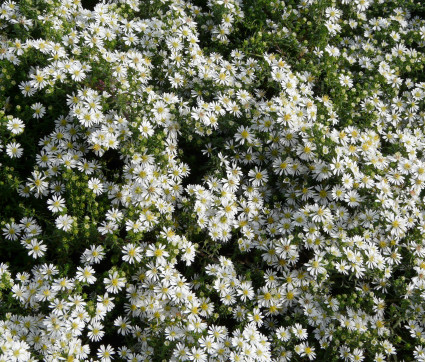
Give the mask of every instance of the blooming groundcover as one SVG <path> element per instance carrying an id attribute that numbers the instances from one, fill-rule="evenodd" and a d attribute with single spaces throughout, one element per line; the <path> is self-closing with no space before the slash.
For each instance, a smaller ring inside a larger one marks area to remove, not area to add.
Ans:
<path id="1" fill-rule="evenodd" d="M 0 361 L 111 361 L 301 361 L 305 360 L 386 361 L 424 361 L 425 236 L 424 83 L 425 7 L 421 2 L 399 0 L 312 0 L 106 1 L 85 9 L 79 0 L 8 0 L 0 5 L 0 201 Z"/>

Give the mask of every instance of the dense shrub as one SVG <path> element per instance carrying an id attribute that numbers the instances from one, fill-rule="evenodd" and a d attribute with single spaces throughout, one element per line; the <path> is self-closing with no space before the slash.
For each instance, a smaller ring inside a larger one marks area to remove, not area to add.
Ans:
<path id="1" fill-rule="evenodd" d="M 8 0 L 0 5 L 0 189 L 2 201 L 0 211 L 0 361 L 122 360 L 133 361 L 272 361 L 330 360 L 361 361 L 412 360 L 425 361 L 425 243 L 424 79 L 425 5 L 407 0 L 213 0 L 203 1 L 163 0 L 123 0 L 97 4 L 92 11 L 83 8 L 80 0 Z"/>

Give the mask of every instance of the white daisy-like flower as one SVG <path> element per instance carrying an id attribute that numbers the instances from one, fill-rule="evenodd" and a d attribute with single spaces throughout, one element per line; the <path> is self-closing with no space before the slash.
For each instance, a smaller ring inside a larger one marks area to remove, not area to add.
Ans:
<path id="1" fill-rule="evenodd" d="M 17 135 L 21 134 L 24 130 L 25 126 L 23 122 L 23 121 L 18 118 L 11 118 L 7 123 L 7 128 L 13 135 Z"/>
<path id="2" fill-rule="evenodd" d="M 37 258 L 42 257 L 45 253 L 47 249 L 46 245 L 43 244 L 42 241 L 40 241 L 36 239 L 32 239 L 30 244 L 27 247 L 28 251 L 29 249 L 28 255 L 29 255 L 36 259 Z"/>
<path id="3" fill-rule="evenodd" d="M 73 217 L 66 214 L 64 215 L 58 216 L 55 222 L 58 229 L 66 231 L 70 231 L 72 227 L 74 220 L 74 218 Z"/>
<path id="4" fill-rule="evenodd" d="M 32 105 L 31 108 L 34 111 L 33 116 L 33 117 L 37 119 L 41 118 L 45 115 L 46 111 L 46 109 L 41 103 L 37 102 Z"/>
<path id="5" fill-rule="evenodd" d="M 6 145 L 6 154 L 11 158 L 19 158 L 22 156 L 23 152 L 23 148 L 22 148 L 20 143 L 15 142 L 11 142 Z"/>
<path id="6" fill-rule="evenodd" d="M 122 251 L 124 255 L 123 255 L 122 259 L 130 264 L 141 261 L 142 256 L 141 252 L 142 254 L 143 249 L 135 245 L 135 244 L 130 243 L 124 246 Z"/>
<path id="7" fill-rule="evenodd" d="M 97 178 L 91 178 L 88 183 L 88 187 L 97 195 L 99 195 L 103 193 L 103 183 Z"/>
<path id="8" fill-rule="evenodd" d="M 84 268 L 80 267 L 77 267 L 76 279 L 81 282 L 85 282 L 89 284 L 93 284 L 96 280 L 95 274 L 95 270 L 90 266 L 85 266 Z"/>
<path id="9" fill-rule="evenodd" d="M 64 210 L 65 206 L 65 200 L 60 196 L 54 195 L 51 197 L 53 198 L 48 200 L 48 209 L 54 213 L 60 212 Z"/>

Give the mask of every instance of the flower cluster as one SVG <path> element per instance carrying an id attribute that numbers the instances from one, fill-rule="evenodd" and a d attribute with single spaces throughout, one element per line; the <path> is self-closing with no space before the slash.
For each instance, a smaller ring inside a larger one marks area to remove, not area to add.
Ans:
<path id="1" fill-rule="evenodd" d="M 425 80 L 423 75 L 425 36 L 424 6 L 413 1 L 351 0 L 211 0 L 199 6 L 188 0 L 119 0 L 98 3 L 93 10 L 84 9 L 80 0 L 6 1 L 0 5 L 0 189 L 5 198 L 0 213 L 2 239 L 0 250 L 0 361 L 115 360 L 138 361 L 277 361 L 304 360 L 383 361 L 396 357 L 425 361 L 425 206 L 424 122 Z"/>

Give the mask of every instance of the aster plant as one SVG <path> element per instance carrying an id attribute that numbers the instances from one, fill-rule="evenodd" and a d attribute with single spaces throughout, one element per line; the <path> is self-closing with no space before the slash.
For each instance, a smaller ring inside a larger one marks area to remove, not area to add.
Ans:
<path id="1" fill-rule="evenodd" d="M 425 206 L 424 110 L 425 88 L 425 5 L 415 0 L 103 0 L 88 11 L 79 0 L 7 0 L 0 5 L 0 233 L 0 361 L 387 361 L 425 361 Z"/>

